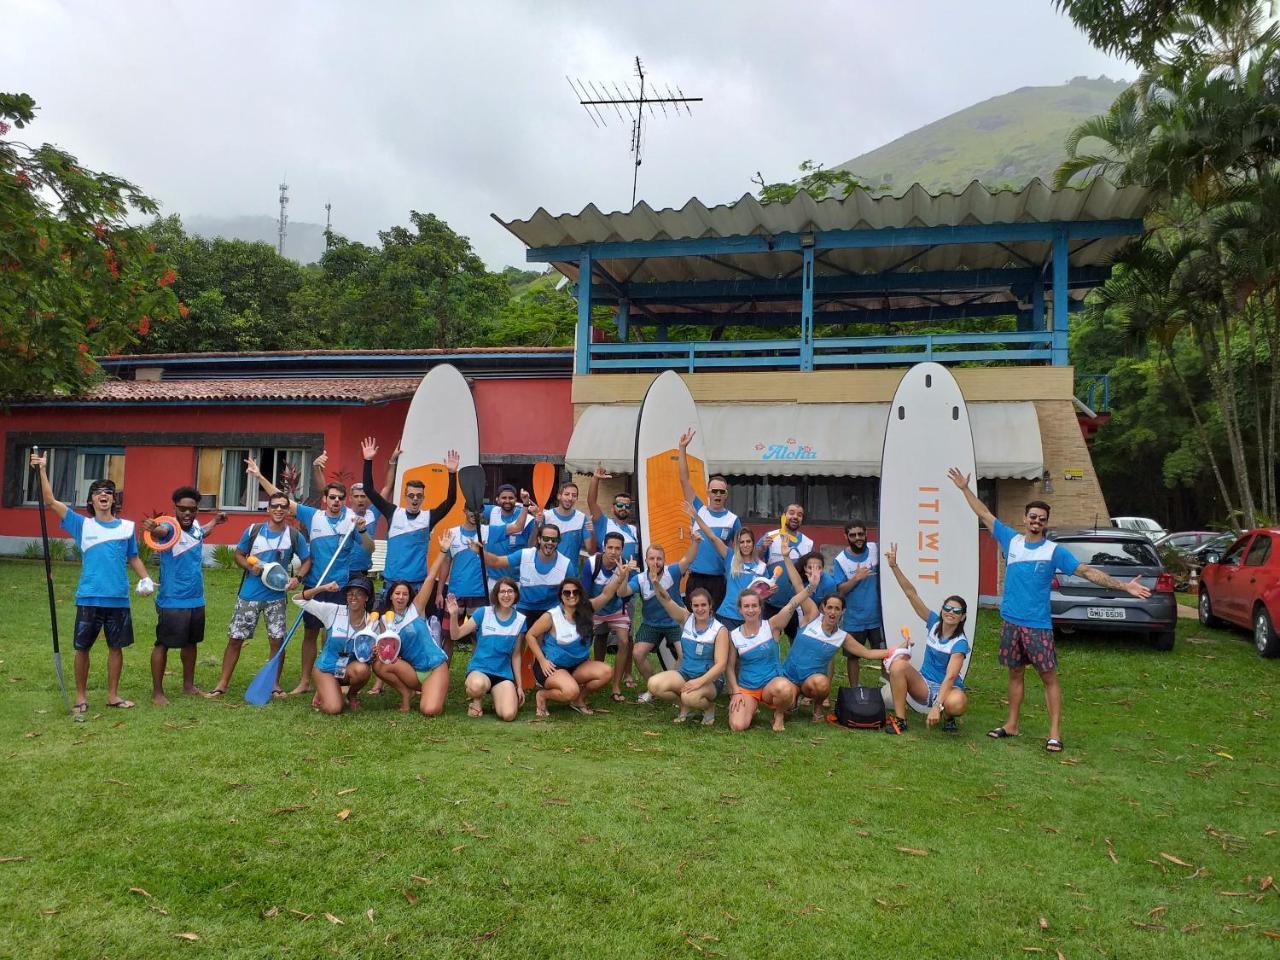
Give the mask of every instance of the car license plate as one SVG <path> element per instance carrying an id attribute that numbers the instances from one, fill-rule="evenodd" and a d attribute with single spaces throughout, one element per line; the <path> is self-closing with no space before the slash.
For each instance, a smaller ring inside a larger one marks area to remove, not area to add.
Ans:
<path id="1" fill-rule="evenodd" d="M 1115 620 L 1124 620 L 1127 614 L 1123 608 L 1101 607 L 1088 607 L 1086 613 L 1088 619 Z"/>

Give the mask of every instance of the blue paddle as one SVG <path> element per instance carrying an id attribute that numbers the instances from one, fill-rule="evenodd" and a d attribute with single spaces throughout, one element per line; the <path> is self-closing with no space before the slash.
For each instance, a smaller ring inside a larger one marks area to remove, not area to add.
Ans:
<path id="1" fill-rule="evenodd" d="M 257 673 L 245 691 L 244 700 L 253 706 L 262 706 L 271 701 L 276 682 L 279 665 L 289 642 L 303 618 L 305 612 L 300 612 L 295 619 L 278 650 Z M 355 530 L 354 524 L 343 536 L 336 549 L 317 581 L 320 585 L 326 582 L 329 572 Z"/>

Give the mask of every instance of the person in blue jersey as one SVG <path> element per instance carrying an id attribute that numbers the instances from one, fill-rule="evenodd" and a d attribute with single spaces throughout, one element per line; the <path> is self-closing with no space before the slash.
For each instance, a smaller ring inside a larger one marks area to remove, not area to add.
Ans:
<path id="1" fill-rule="evenodd" d="M 512 484 L 506 483 L 500 486 L 495 496 L 495 504 L 488 506 L 484 516 L 485 549 L 498 556 L 506 556 L 531 545 L 537 522 L 531 509 L 532 501 L 527 491 L 519 490 Z M 485 572 L 490 579 L 495 580 L 503 575 L 501 568 L 490 568 Z"/>
<path id="2" fill-rule="evenodd" d="M 846 605 L 838 591 L 830 588 L 820 602 L 814 598 L 826 587 L 822 565 L 810 561 L 805 565 L 809 596 L 804 599 L 799 610 L 800 626 L 783 662 L 783 675 L 797 687 L 800 696 L 812 702 L 812 722 L 825 722 L 824 704 L 830 692 L 834 657 L 837 651 L 843 651 L 848 656 L 884 661 L 893 651 L 868 649 L 841 627 Z M 787 573 L 797 594 L 803 584 L 796 567 L 784 559 Z"/>
<path id="3" fill-rule="evenodd" d="M 347 504 L 356 515 L 365 519 L 367 533 L 375 542 L 378 536 L 377 525 L 384 515 L 373 504 L 367 490 L 372 490 L 361 480 L 351 484 Z M 369 577 L 372 582 L 375 578 L 371 573 L 373 558 L 372 551 L 365 548 L 363 542 L 358 542 L 353 550 L 349 576 L 363 575 Z M 325 470 L 328 460 L 326 449 L 313 462 L 314 489 L 322 489 L 327 481 Z M 388 475 L 382 490 L 384 500 L 394 485 L 396 459 L 399 452 L 398 446 L 388 461 Z"/>
<path id="4" fill-rule="evenodd" d="M 401 644 L 398 658 L 389 664 L 375 658 L 372 662 L 373 675 L 397 692 L 401 699 L 399 711 L 409 712 L 413 694 L 420 693 L 419 708 L 423 716 L 437 716 L 444 712 L 449 682 L 449 658 L 437 635 L 439 621 L 427 619 L 426 611 L 437 585 L 445 554 L 441 549 L 432 565 L 426 578 L 415 593 L 407 581 L 391 583 L 387 591 L 388 607 L 381 617 L 383 626 L 379 632 L 390 631 L 399 637 Z"/>
<path id="5" fill-rule="evenodd" d="M 579 491 L 578 485 L 571 481 L 561 484 L 555 506 L 544 511 L 541 522 L 555 525 L 560 531 L 561 537 L 559 549 L 570 561 L 570 576 L 578 576 L 583 552 L 594 553 L 594 539 L 587 515 L 576 508 Z"/>
<path id="6" fill-rule="evenodd" d="M 756 544 L 758 558 L 765 563 L 769 570 L 768 577 L 776 578 L 777 588 L 764 602 L 764 615 L 771 618 L 785 605 L 792 595 L 792 586 L 783 568 L 783 557 L 788 556 L 793 564 L 815 549 L 813 541 L 800 530 L 804 520 L 804 509 L 799 503 L 792 503 L 785 508 L 779 528 L 770 531 L 761 537 Z M 797 624 L 794 618 L 784 626 L 786 635 L 794 640 Z"/>
<path id="7" fill-rule="evenodd" d="M 611 601 L 635 565 L 619 563 L 607 586 L 595 597 L 588 597 L 581 580 L 569 577 L 559 586 L 558 603 L 527 627 L 526 643 L 534 659 L 532 670 L 537 689 L 535 696 L 536 717 L 549 717 L 548 701 L 566 703 L 577 712 L 586 715 L 595 713 L 586 700 L 592 693 L 609 683 L 612 672 L 607 663 L 591 659 L 592 613 Z"/>
<path id="8" fill-rule="evenodd" d="M 107 706 L 132 709 L 134 702 L 119 696 L 119 685 L 123 662 L 123 649 L 133 643 L 133 636 L 127 567 L 138 575 L 137 593 L 144 596 L 154 593 L 155 585 L 138 555 L 134 524 L 115 516 L 116 490 L 114 482 L 108 479 L 95 480 L 90 484 L 88 505 L 91 516 L 81 515 L 55 497 L 46 469 L 47 454 L 32 452 L 29 465 L 38 471 L 43 501 L 60 519 L 60 527 L 71 536 L 83 559 L 76 594 L 76 617 L 73 638 L 76 697 L 74 711 L 82 715 L 88 711 L 87 685 L 90 666 L 90 652 L 100 632 L 105 633 L 108 650 L 108 675 Z"/>
<path id="9" fill-rule="evenodd" d="M 834 566 L 840 582 L 838 590 L 845 602 L 842 626 L 859 643 L 868 649 L 879 650 L 887 648 L 882 623 L 879 586 L 879 553 L 877 544 L 868 542 L 866 523 L 856 518 L 845 525 L 846 547 L 835 557 Z M 859 686 L 860 659 L 846 653 L 846 669 L 850 686 Z"/>
<path id="10" fill-rule="evenodd" d="M 762 705 L 773 711 L 772 729 L 776 732 L 784 730 L 786 713 L 795 705 L 798 694 L 797 686 L 784 675 L 777 637 L 809 594 L 811 587 L 807 585 L 791 596 L 777 613 L 767 618 L 763 616 L 764 605 L 759 594 L 749 588 L 738 595 L 738 605 L 742 623 L 730 631 L 730 656 L 727 679 L 730 696 L 729 725 L 731 731 L 742 732 L 750 727 L 758 708 Z"/>
<path id="11" fill-rule="evenodd" d="M 596 608 L 593 619 L 595 660 L 605 662 L 611 638 L 616 650 L 612 679 L 612 697 L 617 703 L 624 700 L 620 685 L 630 672 L 631 658 L 631 613 L 629 603 L 620 595 L 613 595 L 610 600 Z M 601 551 L 585 563 L 582 575 L 589 599 L 597 597 L 606 589 L 619 569 L 630 566 L 633 571 L 636 563 L 623 560 L 624 540 L 622 533 L 611 531 L 603 535 Z"/>
<path id="12" fill-rule="evenodd" d="M 972 646 L 965 633 L 967 602 L 956 594 L 945 598 L 938 612 L 930 610 L 898 565 L 896 544 L 892 544 L 884 551 L 884 560 L 913 610 L 926 623 L 926 649 L 920 669 L 915 668 L 909 657 L 895 657 L 889 667 L 889 677 L 893 698 L 893 714 L 885 728 L 885 733 L 900 733 L 906 731 L 907 695 L 930 709 L 925 720 L 929 728 L 941 723 L 943 732 L 953 733 L 958 730 L 957 718 L 963 715 L 967 707 L 967 695 L 961 671 Z"/>
<path id="13" fill-rule="evenodd" d="M 1126 593 L 1143 600 L 1152 593 L 1137 576 L 1127 583 L 1077 561 L 1070 551 L 1045 538 L 1051 509 L 1045 501 L 1031 501 L 1024 507 L 1025 534 L 1020 534 L 996 518 L 970 487 L 970 477 L 953 466 L 947 476 L 962 493 L 969 507 L 992 533 L 1006 558 L 1004 589 L 1000 607 L 1002 626 L 998 659 L 1009 670 L 1007 722 L 987 733 L 993 740 L 1019 735 L 1019 715 L 1024 693 L 1024 673 L 1028 664 L 1036 669 L 1044 686 L 1049 729 L 1045 750 L 1059 754 L 1064 748 L 1060 730 L 1062 697 L 1052 625 L 1050 597 L 1053 577 L 1058 573 L 1082 577 L 1099 586 Z"/>
<path id="14" fill-rule="evenodd" d="M 456 501 L 459 454 L 454 449 L 447 452 L 443 461 L 449 474 L 445 499 L 438 505 L 424 510 L 425 486 L 421 480 L 408 480 L 403 491 L 407 507 L 396 506 L 374 489 L 373 463 L 378 451 L 376 437 L 366 437 L 362 442 L 364 488 L 374 506 L 387 521 L 386 553 L 383 570 L 384 583 L 391 584 L 400 581 L 408 582 L 416 595 L 427 576 L 431 533 L 436 522 L 451 511 Z M 386 591 L 377 606 L 386 608 Z"/>
<path id="15" fill-rule="evenodd" d="M 715 719 L 715 701 L 724 684 L 729 654 L 729 631 L 714 617 L 711 594 L 705 588 L 696 587 L 688 592 L 688 609 L 681 605 L 659 581 L 654 592 L 669 618 L 680 625 L 679 656 L 676 668 L 655 674 L 648 679 L 648 691 L 651 695 L 677 704 L 680 710 L 672 722 L 684 723 L 693 712 L 702 712 L 702 725 L 713 726 Z"/>
<path id="16" fill-rule="evenodd" d="M 458 526 L 450 529 L 448 543 L 443 549 L 446 554 L 446 560 L 440 574 L 441 581 L 447 584 L 448 592 L 454 594 L 464 612 L 475 610 L 487 603 L 486 588 L 487 576 L 479 554 L 471 544 L 476 543 L 483 544 L 488 537 L 479 528 L 480 513 L 464 508 L 464 522 Z"/>
<path id="17" fill-rule="evenodd" d="M 725 598 L 716 609 L 716 618 L 731 630 L 742 624 L 737 599 L 744 590 L 753 589 L 763 592 L 772 592 L 777 580 L 777 574 L 769 578 L 767 565 L 756 557 L 755 535 L 750 528 L 743 527 L 738 530 L 732 547 L 722 540 L 707 524 L 700 511 L 694 509 L 691 503 L 686 503 L 685 508 L 691 515 L 705 541 L 709 542 L 721 558 L 726 588 Z"/>
<path id="18" fill-rule="evenodd" d="M 691 538 L 685 555 L 675 563 L 667 565 L 664 547 L 655 543 L 645 549 L 644 568 L 631 576 L 618 595 L 625 597 L 634 594 L 640 596 L 642 621 L 632 647 L 634 665 L 646 687 L 637 699 L 638 704 L 652 702 L 653 695 L 648 688 L 648 680 L 654 673 L 648 657 L 657 649 L 659 643 L 666 643 L 674 656 L 678 656 L 683 621 L 673 620 L 658 595 L 657 588 L 663 587 L 678 605 L 680 601 L 680 584 L 699 549 L 699 541 Z M 618 679 L 615 672 L 614 683 L 616 692 Z M 619 693 L 614 699 L 622 699 Z"/>
<path id="19" fill-rule="evenodd" d="M 638 551 L 638 538 L 637 529 L 632 519 L 634 504 L 630 492 L 622 491 L 613 496 L 608 515 L 601 508 L 599 502 L 599 481 L 612 479 L 612 475 L 605 470 L 602 464 L 597 464 L 588 485 L 587 504 L 592 523 L 592 532 L 596 543 L 601 550 L 607 533 L 617 533 L 623 538 L 622 560 L 627 561 L 635 559 Z"/>
<path id="20" fill-rule="evenodd" d="M 206 527 L 198 522 L 200 494 L 194 487 L 182 486 L 172 493 L 173 515 L 179 526 L 179 538 L 170 549 L 159 553 L 160 580 L 156 597 L 157 616 L 156 639 L 151 655 L 152 703 L 158 706 L 169 705 L 163 689 L 163 680 L 169 649 L 178 649 L 183 673 L 183 694 L 200 695 L 204 692 L 195 685 L 196 646 L 204 640 L 205 606 L 203 567 L 203 543 L 208 533 L 227 520 L 226 513 L 218 513 Z M 145 532 L 150 532 L 158 526 L 152 518 L 146 518 L 140 522 Z"/>
<path id="21" fill-rule="evenodd" d="M 725 478 L 718 474 L 711 475 L 707 482 L 708 503 L 704 504 L 694 490 L 690 476 L 687 448 L 696 433 L 690 428 L 680 437 L 678 469 L 683 496 L 699 513 L 706 524 L 724 544 L 733 544 L 742 524 L 739 517 L 727 508 L 729 487 Z M 690 568 L 685 587 L 690 591 L 700 586 L 709 592 L 714 610 L 723 605 L 727 588 L 722 560 L 711 541 L 704 537 L 700 543 L 700 548 Z"/>
<path id="22" fill-rule="evenodd" d="M 514 721 L 525 699 L 521 676 L 521 648 L 528 618 L 516 608 L 521 593 L 518 585 L 510 576 L 498 578 L 492 589 L 490 604 L 475 611 L 464 624 L 459 621 L 461 607 L 457 597 L 451 594 L 445 599 L 452 632 L 457 639 L 475 634 L 476 640 L 472 656 L 467 666 L 464 688 L 469 701 L 467 713 L 470 718 L 482 717 L 484 696 L 491 696 L 495 713 L 501 721 Z"/>
<path id="23" fill-rule="evenodd" d="M 801 577 L 801 583 L 814 582 L 810 598 L 819 608 L 827 597 L 838 592 L 839 580 L 831 573 L 826 570 L 826 559 L 822 551 L 817 549 L 801 557 L 799 562 L 794 564 Z"/>
<path id="24" fill-rule="evenodd" d="M 335 579 L 306 588 L 293 597 L 293 602 L 320 621 L 326 632 L 325 642 L 313 666 L 313 681 L 316 687 L 311 706 L 325 713 L 333 715 L 340 714 L 345 707 L 353 711 L 360 710 L 359 692 L 371 677 L 371 665 L 355 658 L 354 637 L 370 624 L 374 616 L 370 611 L 373 586 L 366 577 L 353 577 L 341 588 Z M 336 593 L 344 598 L 344 602 L 336 603 L 318 599 Z"/>
<path id="25" fill-rule="evenodd" d="M 560 584 L 569 576 L 569 561 L 558 549 L 561 534 L 555 525 L 543 523 L 537 530 L 537 546 L 519 549 L 507 556 L 498 556 L 485 549 L 483 555 L 486 566 L 505 576 L 507 570 L 517 580 L 520 590 L 518 609 L 531 621 L 557 604 Z M 479 543 L 472 540 L 471 549 L 481 551 Z"/>
<path id="26" fill-rule="evenodd" d="M 290 511 L 306 531 L 313 562 L 303 581 L 309 587 L 316 587 L 321 576 L 329 567 L 328 580 L 338 584 L 338 588 L 313 598 L 320 602 L 342 603 L 342 589 L 348 580 L 353 546 L 358 540 L 369 550 L 373 550 L 373 541 L 365 529 L 366 523 L 345 505 L 348 488 L 338 481 L 329 481 L 322 491 L 323 510 L 298 502 L 291 497 L 289 501 Z M 304 629 L 299 682 L 289 695 L 299 695 L 311 692 L 311 680 L 317 652 L 317 638 L 324 624 L 308 611 L 303 616 Z M 248 475 L 256 478 L 260 487 L 271 497 L 281 491 L 261 473 L 259 466 L 252 457 L 245 460 Z"/>
<path id="27" fill-rule="evenodd" d="M 285 637 L 287 592 L 296 588 L 309 569 L 311 564 L 309 543 L 288 523 L 289 499 L 283 492 L 269 496 L 266 522 L 251 524 L 245 531 L 234 550 L 234 561 L 243 573 L 228 631 L 228 641 L 223 655 L 220 678 L 208 695 L 212 699 L 224 695 L 229 685 L 244 643 L 253 637 L 259 620 L 265 618 L 270 657 L 278 651 Z M 298 574 L 290 577 L 283 592 L 272 589 L 261 581 L 260 574 L 267 565 L 275 563 L 288 570 L 296 557 L 299 562 Z M 279 688 L 279 670 L 273 695 L 284 696 L 284 691 Z"/>

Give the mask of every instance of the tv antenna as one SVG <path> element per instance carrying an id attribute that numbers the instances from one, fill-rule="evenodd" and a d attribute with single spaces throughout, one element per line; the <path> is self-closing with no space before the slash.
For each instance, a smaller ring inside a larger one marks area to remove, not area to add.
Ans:
<path id="1" fill-rule="evenodd" d="M 279 208 L 278 231 L 278 242 L 277 249 L 278 255 L 283 256 L 286 242 L 288 217 L 287 212 L 287 206 L 289 202 L 287 178 L 279 184 Z"/>
<path id="2" fill-rule="evenodd" d="M 682 109 L 691 116 L 690 103 L 701 102 L 704 98 L 686 96 L 678 85 L 673 92 L 669 84 L 656 95 L 647 89 L 648 80 L 641 59 L 637 56 L 635 60 L 635 75 L 638 85 L 638 95 L 632 88 L 629 80 L 620 89 L 617 83 L 587 81 L 566 79 L 596 127 L 607 126 L 606 113 L 601 111 L 600 107 L 612 107 L 619 120 L 629 119 L 631 124 L 631 152 L 634 157 L 632 207 L 636 204 L 638 172 L 642 162 L 642 145 L 646 106 L 650 117 L 657 117 L 655 105 L 661 110 L 664 117 L 668 115 L 668 105 L 677 117 Z"/>

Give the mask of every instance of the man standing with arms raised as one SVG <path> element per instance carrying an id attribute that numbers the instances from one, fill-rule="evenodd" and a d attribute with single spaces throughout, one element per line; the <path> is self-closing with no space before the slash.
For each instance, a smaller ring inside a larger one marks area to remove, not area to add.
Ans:
<path id="1" fill-rule="evenodd" d="M 622 561 L 630 561 L 637 556 L 638 539 L 636 526 L 630 521 L 633 503 L 630 493 L 620 492 L 613 497 L 611 516 L 605 516 L 598 502 L 599 482 L 603 479 L 612 479 L 612 475 L 605 470 L 602 464 L 598 464 L 589 482 L 587 504 L 592 521 L 594 538 L 601 552 L 607 533 L 618 533 L 622 538 Z"/>
<path id="2" fill-rule="evenodd" d="M 789 556 L 793 564 L 799 563 L 800 559 L 814 550 L 813 541 L 801 531 L 804 515 L 804 508 L 796 502 L 787 506 L 783 514 L 780 529 L 766 533 L 757 543 L 757 557 L 766 564 L 767 576 L 776 579 L 777 589 L 766 599 L 763 610 L 763 619 L 769 619 L 781 612 L 796 593 L 787 575 L 778 576 L 782 571 L 784 555 Z M 795 640 L 797 621 L 793 614 L 784 630 L 790 639 Z"/>
<path id="3" fill-rule="evenodd" d="M 554 525 L 560 532 L 559 552 L 569 560 L 569 576 L 577 578 L 583 550 L 592 553 L 591 531 L 587 524 L 587 515 L 576 509 L 579 488 L 572 480 L 560 486 L 556 507 L 543 511 L 542 523 Z"/>
<path id="4" fill-rule="evenodd" d="M 1151 591 L 1140 583 L 1139 576 L 1126 583 L 1077 561 L 1069 551 L 1045 538 L 1051 508 L 1045 501 L 1030 501 L 1024 509 L 1025 534 L 1019 534 L 994 516 L 970 488 L 970 477 L 953 466 L 947 475 L 963 494 L 969 506 L 997 540 L 1006 559 L 1005 584 L 1000 608 L 1002 624 L 998 662 L 1009 669 L 1008 692 L 1009 711 L 1005 724 L 988 732 L 993 739 L 1019 736 L 1019 712 L 1024 695 L 1024 674 L 1026 666 L 1033 665 L 1043 682 L 1050 730 L 1044 748 L 1053 754 L 1064 750 L 1060 730 L 1062 693 L 1058 677 L 1050 601 L 1052 581 L 1056 573 L 1079 576 L 1108 589 L 1126 592 L 1139 599 L 1149 598 Z"/>
<path id="5" fill-rule="evenodd" d="M 692 486 L 688 462 L 687 448 L 696 433 L 690 428 L 679 439 L 679 476 L 684 499 L 691 503 L 707 525 L 724 544 L 733 544 L 742 524 L 737 515 L 727 509 L 729 489 L 725 478 L 718 474 L 712 475 L 707 481 L 707 493 L 709 504 L 703 504 Z M 711 542 L 702 537 L 699 543 L 698 552 L 689 569 L 685 592 L 686 597 L 696 588 L 706 589 L 710 595 L 712 610 L 718 609 L 724 600 L 726 589 L 723 560 Z"/>

